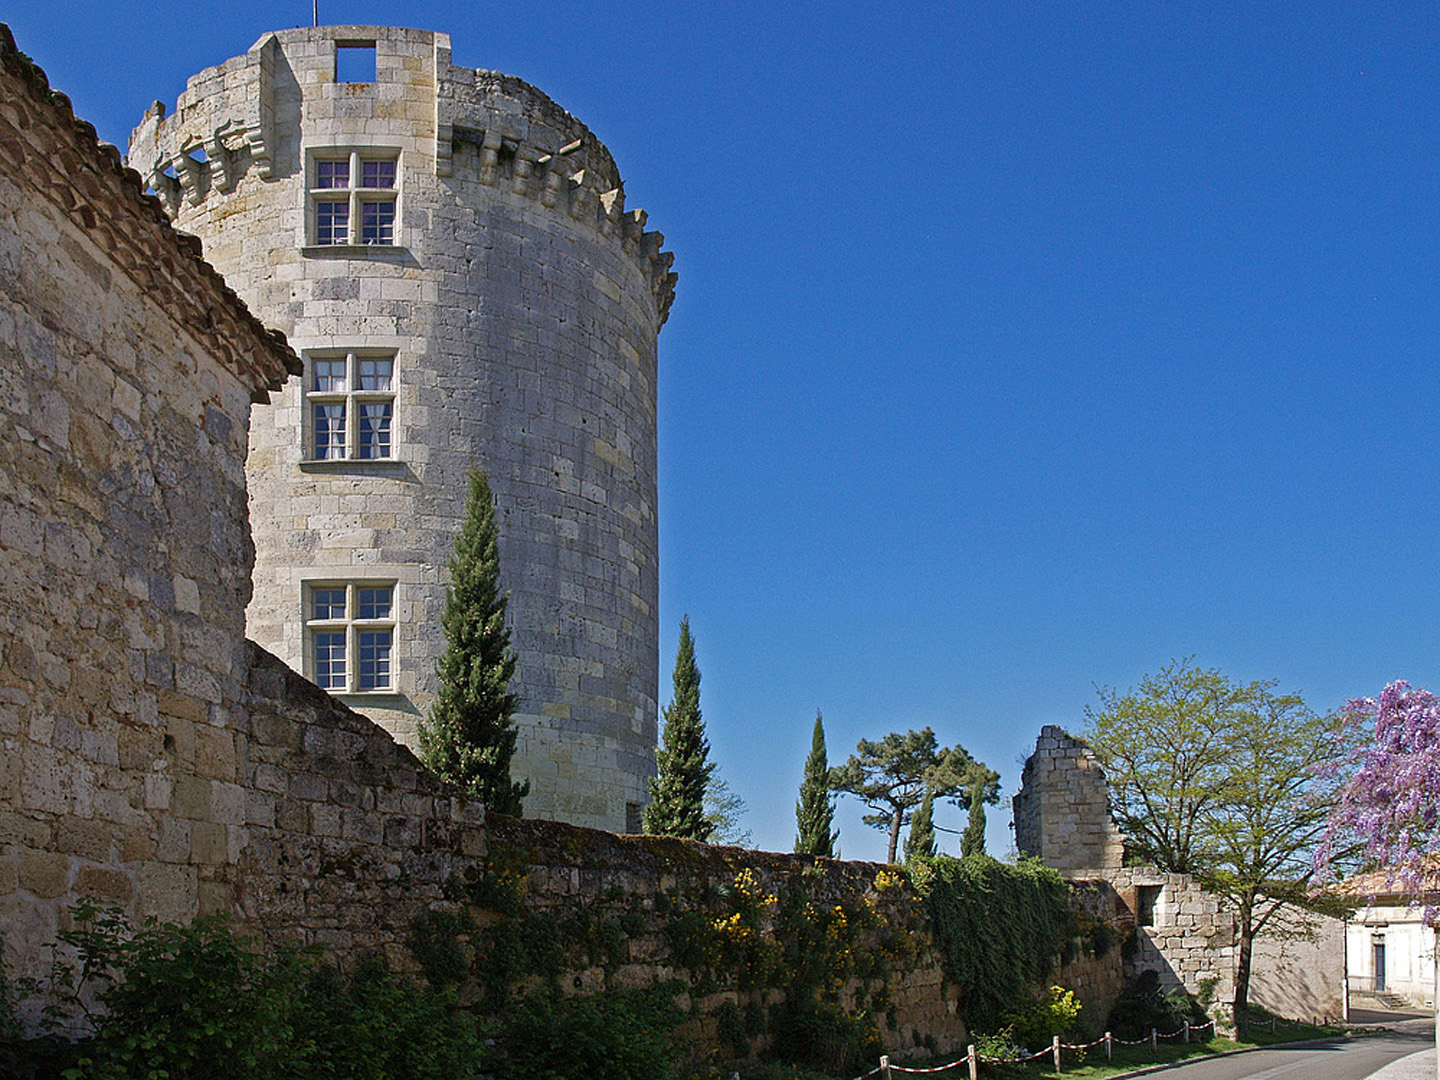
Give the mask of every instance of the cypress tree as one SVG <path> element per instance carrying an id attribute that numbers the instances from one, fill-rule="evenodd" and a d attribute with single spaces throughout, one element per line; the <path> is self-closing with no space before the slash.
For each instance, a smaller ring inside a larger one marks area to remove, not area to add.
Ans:
<path id="1" fill-rule="evenodd" d="M 832 831 L 834 806 L 830 796 L 829 771 L 822 716 L 818 710 L 812 737 L 812 749 L 806 761 L 796 809 L 798 831 L 794 849 L 796 853 L 834 858 L 834 843 L 838 838 L 838 831 Z"/>
<path id="2" fill-rule="evenodd" d="M 672 703 L 663 710 L 664 722 L 660 746 L 656 752 L 658 775 L 650 783 L 651 800 L 644 813 L 644 831 L 649 834 L 675 836 L 704 842 L 710 839 L 715 825 L 705 814 L 704 795 L 715 765 L 707 760 L 709 749 L 700 708 L 700 673 L 696 662 L 687 616 L 681 620 L 679 644 L 674 668 Z"/>
<path id="3" fill-rule="evenodd" d="M 935 830 L 933 824 L 933 791 L 927 789 L 923 799 L 913 816 L 905 845 L 905 855 L 907 862 L 917 858 L 933 858 L 937 852 Z"/>
<path id="4" fill-rule="evenodd" d="M 499 589 L 498 535 L 488 480 L 484 472 L 472 468 L 464 517 L 450 565 L 451 576 L 442 623 L 447 645 L 437 667 L 441 686 L 429 718 L 418 725 L 422 761 L 436 774 L 482 800 L 490 811 L 519 817 L 530 784 L 511 782 L 510 767 L 517 736 L 511 720 L 519 698 L 508 689 L 516 665 L 505 620 L 508 596 Z"/>
<path id="5" fill-rule="evenodd" d="M 969 818 L 961 839 L 961 857 L 985 854 L 986 817 L 983 805 L 984 789 L 978 783 L 971 787 L 969 794 Z"/>

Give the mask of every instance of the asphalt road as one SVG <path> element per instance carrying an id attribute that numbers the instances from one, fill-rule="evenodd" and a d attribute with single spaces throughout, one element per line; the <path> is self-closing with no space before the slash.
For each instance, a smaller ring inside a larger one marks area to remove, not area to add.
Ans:
<path id="1" fill-rule="evenodd" d="M 1228 1056 L 1165 1070 L 1160 1076 L 1167 1080 L 1363 1080 L 1392 1062 L 1435 1046 L 1433 1030 L 1428 1024 L 1407 1024 L 1400 1030 L 1353 1039 L 1311 1044 L 1305 1047 L 1275 1048 Z"/>

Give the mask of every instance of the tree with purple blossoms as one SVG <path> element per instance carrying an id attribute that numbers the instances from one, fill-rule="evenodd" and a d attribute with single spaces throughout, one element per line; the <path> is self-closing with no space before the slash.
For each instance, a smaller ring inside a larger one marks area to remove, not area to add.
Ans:
<path id="1" fill-rule="evenodd" d="M 1345 748 L 1323 767 L 1326 774 L 1346 780 L 1315 858 L 1315 867 L 1322 877 L 1332 877 L 1357 861 L 1361 869 L 1383 871 L 1389 884 L 1418 904 L 1428 898 L 1425 890 L 1426 876 L 1440 856 L 1440 698 L 1403 680 L 1389 683 L 1378 697 L 1351 700 L 1341 712 L 1353 748 Z M 1440 926 L 1440 911 L 1428 903 L 1423 919 L 1433 930 Z M 1440 968 L 1437 964 L 1437 990 L 1440 986 Z M 1437 1073 L 1440 1077 L 1440 1058 L 1437 1054 Z M 1437 1045 L 1440 1041 L 1440 1027 L 1437 1023 Z"/>

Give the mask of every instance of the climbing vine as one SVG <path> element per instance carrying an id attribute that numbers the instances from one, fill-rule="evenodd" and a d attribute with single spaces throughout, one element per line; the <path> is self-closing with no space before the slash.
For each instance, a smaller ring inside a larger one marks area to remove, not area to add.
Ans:
<path id="1" fill-rule="evenodd" d="M 1031 859 L 1011 865 L 983 855 L 956 859 L 944 856 L 917 862 L 910 871 L 916 887 L 925 897 L 931 933 L 942 954 L 947 975 L 961 990 L 960 1009 L 972 1030 L 996 1030 L 1017 1003 L 1028 1001 L 1054 967 L 1075 930 L 1068 887 L 1058 873 Z"/>

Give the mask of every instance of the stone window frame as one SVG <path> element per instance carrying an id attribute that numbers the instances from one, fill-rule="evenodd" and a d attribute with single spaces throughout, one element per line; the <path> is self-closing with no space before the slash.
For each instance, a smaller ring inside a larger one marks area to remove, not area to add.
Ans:
<path id="1" fill-rule="evenodd" d="M 397 350 L 380 348 L 324 348 L 303 351 L 303 389 L 302 458 L 305 463 L 342 462 L 353 463 L 387 463 L 396 461 L 396 392 L 399 361 Z M 362 426 L 362 408 L 388 405 L 385 453 L 365 453 L 367 447 L 375 447 L 379 431 Z M 388 385 L 382 388 L 364 386 L 363 364 L 376 361 L 389 361 Z M 343 388 L 322 387 L 319 365 L 344 361 Z M 321 412 L 340 406 L 343 442 L 338 443 L 339 453 L 329 453 L 338 445 L 328 440 L 322 447 L 321 432 L 332 431 L 335 417 Z"/>
<path id="2" fill-rule="evenodd" d="M 1163 884 L 1144 883 L 1136 885 L 1136 923 L 1138 927 L 1152 927 L 1163 924 L 1165 912 L 1165 894 Z"/>
<path id="3" fill-rule="evenodd" d="M 397 581 L 393 579 L 350 579 L 324 578 L 304 582 L 302 599 L 305 630 L 306 676 L 327 692 L 344 697 L 395 694 L 396 686 Z M 339 645 L 343 671 L 337 675 L 329 666 L 326 650 Z M 389 594 L 383 615 L 374 614 L 375 593 Z M 335 593 L 343 593 L 343 611 L 336 615 L 333 598 Z M 373 605 L 367 610 L 363 605 L 368 598 Z M 383 649 L 383 657 L 371 650 Z M 336 644 L 326 639 L 341 638 Z M 374 636 L 384 634 L 383 642 Z M 366 661 L 372 665 L 367 674 Z M 383 674 L 376 669 L 383 664 Z"/>
<path id="4" fill-rule="evenodd" d="M 306 153 L 307 249 L 332 250 L 338 248 L 389 249 L 400 246 L 400 226 L 402 162 L 400 149 L 380 146 L 312 147 Z"/>

